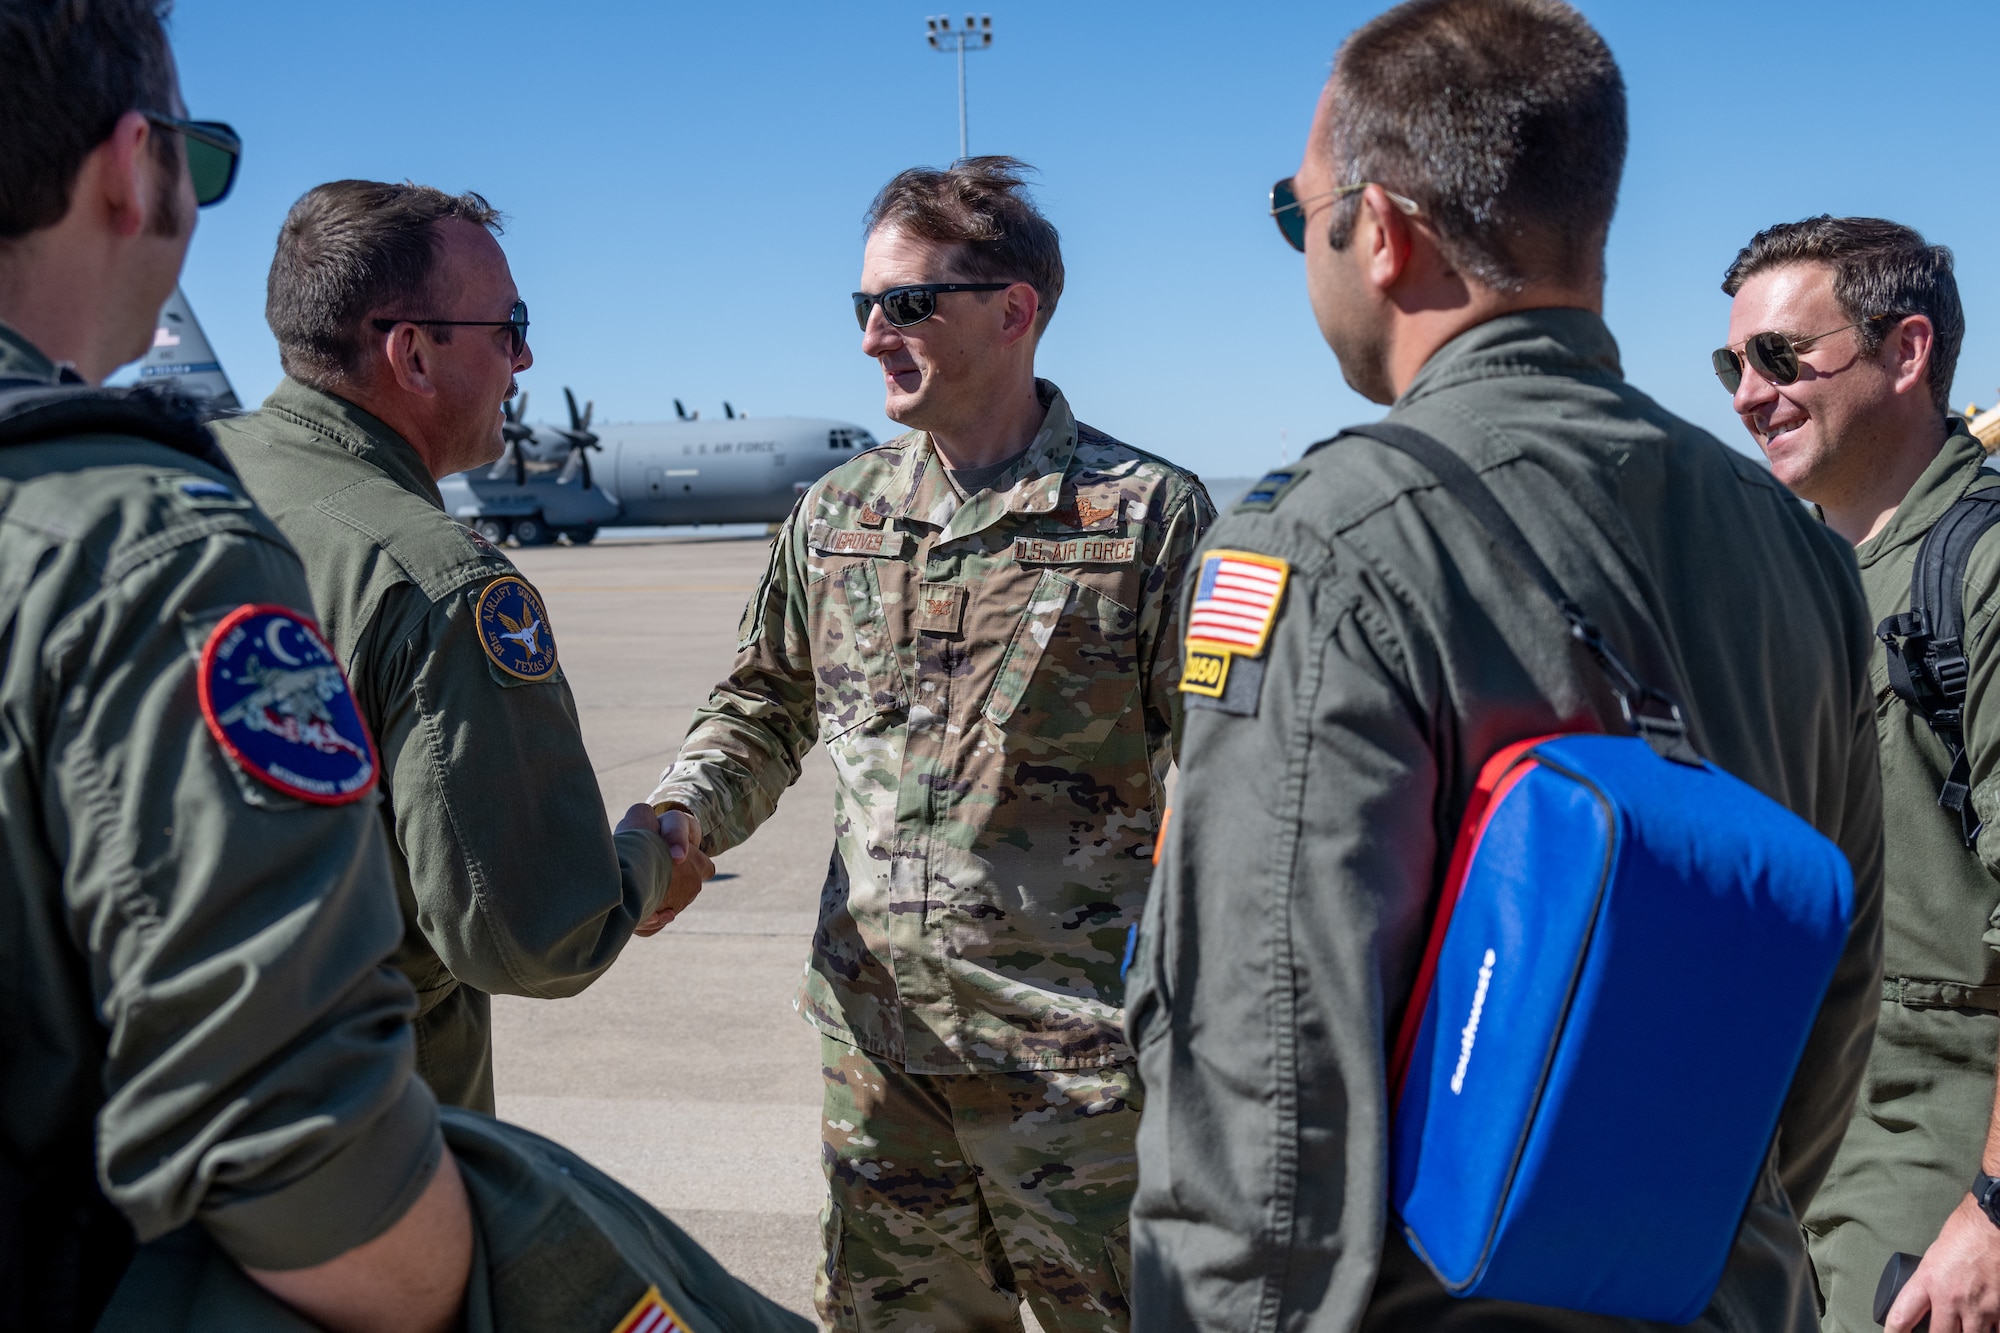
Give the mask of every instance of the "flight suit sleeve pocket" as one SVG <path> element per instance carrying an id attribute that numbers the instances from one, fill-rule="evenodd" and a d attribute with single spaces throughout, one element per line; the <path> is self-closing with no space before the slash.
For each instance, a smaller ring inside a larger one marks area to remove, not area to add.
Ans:
<path id="1" fill-rule="evenodd" d="M 1134 714 L 1138 682 L 1139 616 L 1102 592 L 1051 570 L 1043 572 L 998 669 L 983 715 L 1004 732 L 1039 746 L 1054 747 L 1083 760 L 1093 757 L 1121 722 Z"/>
<path id="2" fill-rule="evenodd" d="M 874 717 L 906 706 L 907 697 L 873 560 L 856 560 L 828 572 L 835 594 L 835 612 L 816 629 L 814 654 L 815 696 L 822 742 L 831 741 Z"/>

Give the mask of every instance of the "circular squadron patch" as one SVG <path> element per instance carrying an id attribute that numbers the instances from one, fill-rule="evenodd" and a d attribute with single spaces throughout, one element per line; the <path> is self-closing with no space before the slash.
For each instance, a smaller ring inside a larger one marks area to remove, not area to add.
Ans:
<path id="1" fill-rule="evenodd" d="M 557 652 L 540 595 L 521 578 L 509 575 L 497 579 L 485 588 L 478 600 L 476 611 L 480 641 L 489 658 L 502 670 L 525 681 L 541 681 L 552 675 L 557 667 Z"/>
<path id="2" fill-rule="evenodd" d="M 203 715 L 218 744 L 248 773 L 283 793 L 317 804 L 338 805 L 362 799 L 375 785 L 378 764 L 346 678 L 312 622 L 288 607 L 246 604 L 224 618 L 207 638 L 200 661 L 198 692 Z"/>

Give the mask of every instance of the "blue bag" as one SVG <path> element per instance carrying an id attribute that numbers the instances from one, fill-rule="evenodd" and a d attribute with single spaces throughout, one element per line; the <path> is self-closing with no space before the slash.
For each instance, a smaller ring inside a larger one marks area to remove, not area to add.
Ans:
<path id="1" fill-rule="evenodd" d="M 1699 1315 L 1718 1284 L 1811 1029 L 1848 937 L 1853 908 L 1852 873 L 1841 850 L 1794 813 L 1693 753 L 1676 703 L 1638 681 L 1559 585 L 1476 473 L 1426 435 L 1385 423 L 1357 429 L 1421 461 L 1551 598 L 1606 672 L 1635 736 L 1579 734 L 1519 742 L 1487 761 L 1462 821 L 1424 960 L 1391 1059 L 1391 1202 L 1414 1249 L 1450 1292 L 1678 1324 Z"/>

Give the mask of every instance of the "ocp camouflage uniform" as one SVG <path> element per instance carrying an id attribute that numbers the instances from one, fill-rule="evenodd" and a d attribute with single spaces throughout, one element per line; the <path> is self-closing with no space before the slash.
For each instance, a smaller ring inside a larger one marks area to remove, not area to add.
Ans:
<path id="1" fill-rule="evenodd" d="M 712 855 L 742 843 L 770 814 L 817 739 L 837 767 L 836 839 L 799 1007 L 826 1037 L 827 1263 L 819 1294 L 822 1316 L 841 1328 L 993 1326 L 1010 1322 L 1022 1287 L 1048 1329 L 1124 1327 L 1123 1258 L 1137 1107 L 1122 1030 L 1122 959 L 1144 904 L 1178 720 L 1177 587 L 1213 508 L 1195 477 L 1076 422 L 1055 386 L 1037 382 L 1048 416 L 1028 450 L 988 488 L 961 501 L 927 435 L 916 431 L 853 459 L 816 484 L 785 523 L 743 622 L 736 665 L 697 714 L 678 758 L 651 799 L 695 814 Z"/>

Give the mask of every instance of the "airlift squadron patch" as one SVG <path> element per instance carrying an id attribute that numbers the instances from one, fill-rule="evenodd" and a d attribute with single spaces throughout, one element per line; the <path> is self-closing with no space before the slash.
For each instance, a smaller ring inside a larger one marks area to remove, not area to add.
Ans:
<path id="1" fill-rule="evenodd" d="M 338 805 L 360 800 L 373 788 L 378 773 L 375 755 L 346 678 L 312 622 L 288 607 L 246 604 L 225 617 L 207 637 L 197 674 L 199 704 L 212 735 L 243 771 L 283 793 L 315 804 Z"/>
<path id="2" fill-rule="evenodd" d="M 1289 576 L 1289 561 L 1276 557 L 1236 550 L 1213 550 L 1204 555 L 1187 626 L 1180 691 L 1195 696 L 1188 704 L 1240 715 L 1256 714 L 1265 665 L 1262 659 Z"/>
<path id="3" fill-rule="evenodd" d="M 543 602 L 534 588 L 518 576 L 508 575 L 494 580 L 483 590 L 476 607 L 477 627 L 481 643 L 490 660 L 503 671 L 526 682 L 543 681 L 553 674 L 557 665 L 557 652 Z"/>

